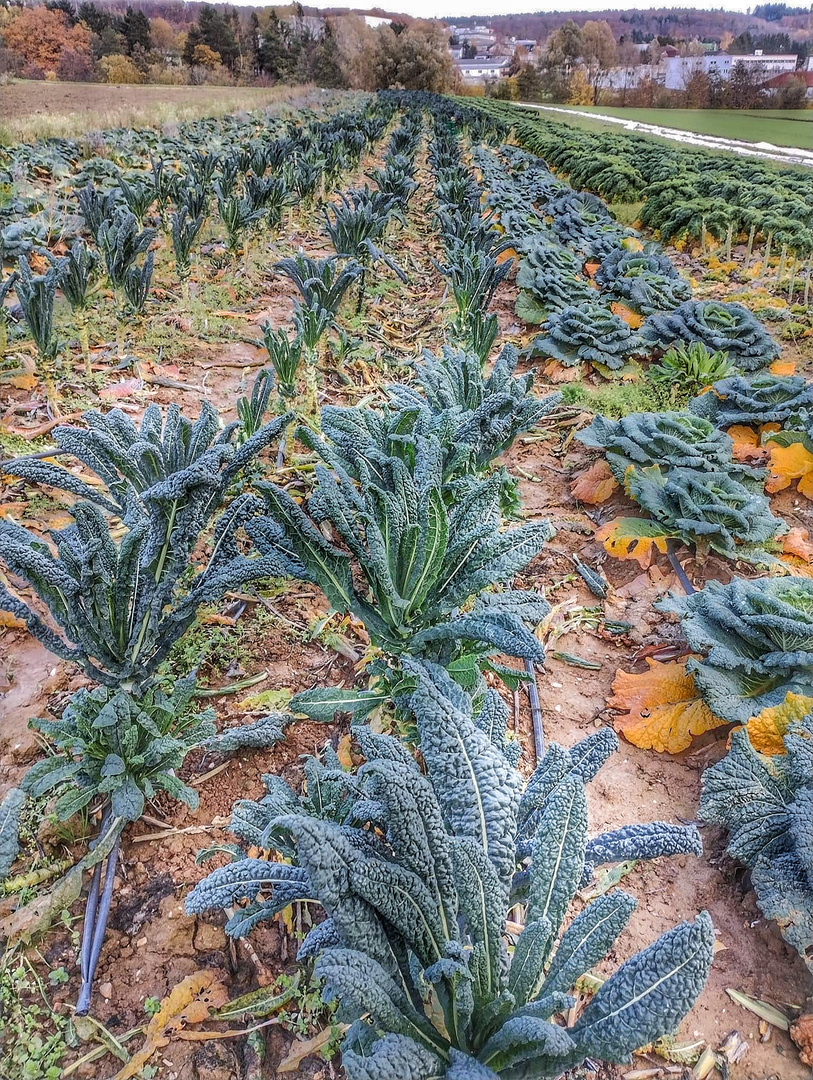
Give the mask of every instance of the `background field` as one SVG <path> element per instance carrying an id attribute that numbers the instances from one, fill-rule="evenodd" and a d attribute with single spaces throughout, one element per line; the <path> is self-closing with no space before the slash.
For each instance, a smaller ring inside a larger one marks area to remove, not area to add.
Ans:
<path id="1" fill-rule="evenodd" d="M 813 149 L 813 110 L 761 110 L 757 111 L 619 108 L 599 106 L 574 106 L 578 111 L 598 113 L 713 136 L 750 142 L 769 142 L 777 145 Z M 575 115 L 563 106 L 561 119 L 591 130 L 619 130 L 617 125 L 601 120 L 592 121 Z M 551 112 L 545 110 L 545 115 L 552 116 Z"/>
<path id="2" fill-rule="evenodd" d="M 77 137 L 90 131 L 118 127 L 156 126 L 242 110 L 250 110 L 296 97 L 296 107 L 301 107 L 304 97 L 329 94 L 310 87 L 300 87 L 293 96 L 290 87 L 213 87 L 149 85 L 113 85 L 89 83 L 22 81 L 0 85 L 0 145 L 44 137 Z"/>

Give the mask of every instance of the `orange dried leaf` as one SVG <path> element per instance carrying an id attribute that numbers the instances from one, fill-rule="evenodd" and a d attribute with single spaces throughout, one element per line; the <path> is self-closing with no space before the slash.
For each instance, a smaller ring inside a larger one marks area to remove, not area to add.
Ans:
<path id="1" fill-rule="evenodd" d="M 647 519 L 621 518 L 610 521 L 597 531 L 596 539 L 604 544 L 605 550 L 612 556 L 621 560 L 635 559 L 643 570 L 648 568 L 654 556 L 654 549 L 662 553 L 666 553 L 669 534 L 663 531 L 663 527 Z"/>
<path id="2" fill-rule="evenodd" d="M 733 441 L 732 454 L 734 460 L 744 462 L 764 457 L 767 453 L 767 449 L 761 446 L 759 434 L 755 429 L 747 425 L 734 425 L 728 429 L 728 434 Z"/>
<path id="3" fill-rule="evenodd" d="M 496 260 L 497 264 L 502 264 L 512 259 L 517 259 L 517 251 L 513 248 L 508 248 L 497 256 Z"/>
<path id="4" fill-rule="evenodd" d="M 648 670 L 642 673 L 630 673 L 619 670 L 612 685 L 613 695 L 607 702 L 607 706 L 626 714 L 615 718 L 614 726 L 631 744 L 644 749 L 654 749 L 659 752 L 679 753 L 689 747 L 693 737 L 724 724 L 723 720 L 715 716 L 700 697 L 691 674 L 686 669 L 685 661 L 660 662 L 647 657 Z"/>
<path id="5" fill-rule="evenodd" d="M 793 361 L 775 360 L 769 367 L 770 373 L 779 376 L 791 376 L 795 374 L 797 364 Z"/>
<path id="6" fill-rule="evenodd" d="M 130 1080 L 138 1075 L 155 1052 L 168 1044 L 171 1037 L 188 1024 L 200 1022 L 209 1018 L 211 1008 L 220 1008 L 229 999 L 226 990 L 214 971 L 204 969 L 195 971 L 177 984 L 161 1002 L 159 1010 L 152 1018 L 146 1030 L 145 1044 L 116 1075 L 113 1080 Z"/>
<path id="7" fill-rule="evenodd" d="M 794 527 L 787 533 L 783 539 L 783 553 L 790 555 L 795 556 L 809 563 L 813 562 L 813 541 L 810 540 L 808 530 L 800 527 Z"/>
<path id="8" fill-rule="evenodd" d="M 793 555 L 780 555 L 779 559 L 787 568 L 791 575 L 804 577 L 813 578 L 813 565 Z"/>
<path id="9" fill-rule="evenodd" d="M 597 271 L 601 264 L 596 261 L 588 261 L 584 267 L 584 272 L 587 277 L 594 280 Z"/>
<path id="10" fill-rule="evenodd" d="M 786 752 L 782 737 L 790 724 L 804 719 L 813 708 L 813 698 L 789 692 L 782 704 L 764 709 L 756 716 L 751 718 L 745 726 L 752 746 L 758 752 L 769 755 L 784 755 Z"/>
<path id="11" fill-rule="evenodd" d="M 813 500 L 813 454 L 799 441 L 785 447 L 772 442 L 770 446 L 770 473 L 766 485 L 766 490 L 773 493 L 787 488 L 793 480 L 798 480 L 798 491 L 807 498 Z"/>
<path id="12" fill-rule="evenodd" d="M 643 316 L 621 303 L 615 302 L 610 305 L 612 312 L 618 316 L 633 329 L 639 329 L 644 320 Z"/>
<path id="13" fill-rule="evenodd" d="M 576 500 L 593 505 L 602 503 L 610 498 L 619 485 L 613 476 L 606 459 L 600 459 L 579 475 L 571 484 L 571 492 Z"/>
<path id="14" fill-rule="evenodd" d="M 566 366 L 559 361 L 551 359 L 546 362 L 543 369 L 543 373 L 548 380 L 555 384 L 571 382 L 580 379 L 580 365 Z"/>

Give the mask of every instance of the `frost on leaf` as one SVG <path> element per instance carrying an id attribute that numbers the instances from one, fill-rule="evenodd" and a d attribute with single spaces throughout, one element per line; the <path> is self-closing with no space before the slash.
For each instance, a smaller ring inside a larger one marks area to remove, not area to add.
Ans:
<path id="1" fill-rule="evenodd" d="M 686 661 L 662 663 L 647 657 L 648 670 L 641 673 L 618 671 L 612 685 L 613 695 L 607 702 L 608 706 L 624 713 L 615 719 L 614 726 L 632 744 L 644 749 L 654 749 L 660 752 L 677 753 L 688 748 L 693 738 L 727 722 L 715 716 L 704 702 L 695 686 L 693 676 L 686 669 Z"/>

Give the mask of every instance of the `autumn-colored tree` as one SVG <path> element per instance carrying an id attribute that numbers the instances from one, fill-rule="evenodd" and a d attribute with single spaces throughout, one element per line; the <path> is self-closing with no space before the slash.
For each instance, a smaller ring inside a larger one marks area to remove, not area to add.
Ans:
<path id="1" fill-rule="evenodd" d="M 152 19 L 150 25 L 150 35 L 153 49 L 164 55 L 169 55 L 178 51 L 178 34 L 175 28 L 165 19 L 159 16 Z"/>
<path id="2" fill-rule="evenodd" d="M 610 70 L 618 64 L 618 53 L 614 35 L 609 23 L 605 21 L 587 20 L 581 28 L 582 58 L 587 78 L 591 88 L 592 95 L 591 104 L 598 103 L 601 92 L 607 84 Z"/>
<path id="3" fill-rule="evenodd" d="M 113 84 L 123 83 L 130 84 L 135 84 L 143 82 L 143 77 L 137 66 L 129 57 L 121 55 L 104 56 L 99 62 L 99 67 L 106 83 Z"/>
<path id="4" fill-rule="evenodd" d="M 375 33 L 361 60 L 363 89 L 388 89 L 424 90 L 439 93 L 449 91 L 454 77 L 454 67 L 446 43 L 446 38 L 437 23 L 416 20 L 398 35 L 389 25 L 381 26 Z"/>
<path id="5" fill-rule="evenodd" d="M 573 71 L 569 81 L 567 103 L 573 105 L 588 105 L 594 103 L 593 90 L 584 66 L 580 66 Z"/>
<path id="6" fill-rule="evenodd" d="M 683 93 L 683 104 L 685 108 L 696 109 L 708 108 L 710 100 L 710 85 L 708 73 L 701 69 L 694 71 L 686 82 Z"/>
<path id="7" fill-rule="evenodd" d="M 4 45 L 18 54 L 28 64 L 47 72 L 56 70 L 62 53 L 66 50 L 91 56 L 91 35 L 87 28 L 81 24 L 70 27 L 64 14 L 60 11 L 50 10 L 44 7 L 20 9 L 3 29 Z"/>
<path id="8" fill-rule="evenodd" d="M 570 78 L 582 50 L 581 29 L 574 20 L 567 20 L 550 35 L 546 42 L 541 67 L 543 88 L 554 101 L 566 101 L 568 98 Z"/>
<path id="9" fill-rule="evenodd" d="M 192 65 L 199 66 L 209 69 L 213 69 L 221 64 L 221 59 L 220 54 L 204 44 L 199 44 L 195 46 L 192 55 Z"/>

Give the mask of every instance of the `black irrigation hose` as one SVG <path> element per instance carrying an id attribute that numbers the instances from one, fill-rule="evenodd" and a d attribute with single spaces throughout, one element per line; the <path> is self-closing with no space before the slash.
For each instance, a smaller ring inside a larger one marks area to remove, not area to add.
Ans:
<path id="1" fill-rule="evenodd" d="M 666 543 L 667 551 L 667 556 L 674 571 L 687 596 L 695 593 L 695 589 L 685 572 L 680 562 L 675 553 L 672 539 L 667 539 Z"/>
<path id="2" fill-rule="evenodd" d="M 535 751 L 537 763 L 541 761 L 545 751 L 543 716 L 536 678 L 536 672 L 532 661 L 526 659 L 524 662 L 525 670 L 529 677 L 527 686 L 532 718 Z"/>
<path id="3" fill-rule="evenodd" d="M 76 1008 L 76 1015 L 82 1016 L 87 1015 L 90 1007 L 93 983 L 106 931 L 111 903 L 120 842 L 118 835 L 106 861 L 104 886 L 100 896 L 101 871 L 102 866 L 100 861 L 95 867 L 88 898 L 80 956 L 80 966 L 82 982 Z"/>

